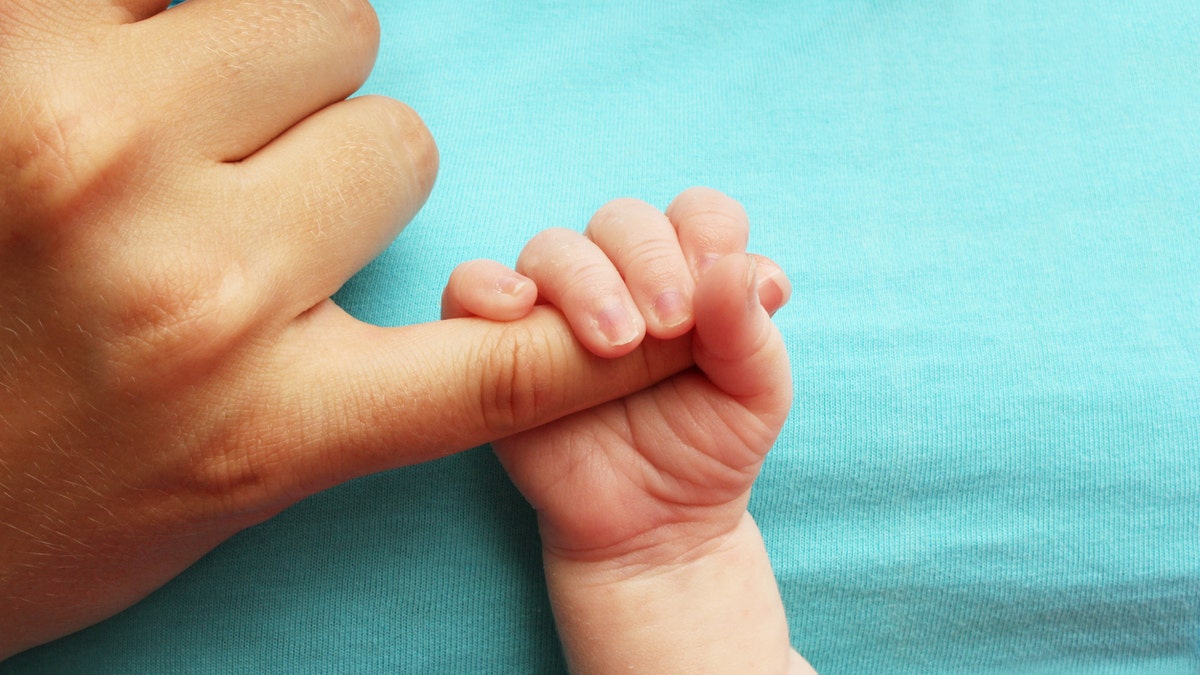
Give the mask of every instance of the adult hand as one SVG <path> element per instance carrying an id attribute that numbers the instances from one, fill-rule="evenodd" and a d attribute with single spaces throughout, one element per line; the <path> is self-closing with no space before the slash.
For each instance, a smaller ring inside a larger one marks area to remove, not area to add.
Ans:
<path id="1" fill-rule="evenodd" d="M 508 325 L 467 319 L 393 329 L 370 327 L 351 319 L 327 299 L 345 280 L 388 244 L 426 199 L 436 172 L 436 148 L 416 114 L 400 103 L 376 96 L 346 100 L 371 70 L 379 25 L 365 0 L 295 0 L 281 4 L 242 0 L 194 0 L 165 12 L 166 0 L 0 0 L 0 454 L 0 658 L 106 618 L 150 592 L 229 536 L 315 491 L 366 473 L 424 460 L 541 423 L 635 390 L 688 366 L 687 344 L 650 342 L 627 357 L 605 362 L 577 346 L 564 319 L 547 308 Z"/>

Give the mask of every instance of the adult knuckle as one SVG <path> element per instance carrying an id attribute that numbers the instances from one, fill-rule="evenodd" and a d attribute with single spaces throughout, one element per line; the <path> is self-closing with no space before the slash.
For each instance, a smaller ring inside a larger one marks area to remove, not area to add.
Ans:
<path id="1" fill-rule="evenodd" d="M 290 20 L 295 29 L 295 39 L 311 48 L 313 43 L 336 46 L 342 63 L 355 69 L 364 81 L 369 72 L 379 45 L 381 32 L 377 15 L 368 0 L 291 0 L 291 2 L 277 4 L 285 22 Z M 271 39 L 271 35 L 267 34 L 265 39 Z"/>
<path id="2" fill-rule="evenodd" d="M 54 215 L 63 210 L 95 179 L 100 167 L 90 167 L 85 160 L 85 151 L 89 146 L 81 112 L 62 105 L 55 105 L 37 94 L 10 94 L 23 99 L 24 108 L 12 123 L 5 125 L 0 146 L 0 173 L 3 177 L 5 207 L 7 212 L 23 211 L 31 217 L 39 215 Z"/>
<path id="3" fill-rule="evenodd" d="M 337 63 L 348 78 L 352 73 L 357 83 L 365 80 L 379 45 L 380 29 L 376 15 L 366 0 L 277 0 L 269 3 L 259 3 L 252 8 L 242 3 L 230 3 L 215 10 L 224 29 L 205 36 L 207 49 L 226 56 L 213 62 L 218 78 L 235 79 L 242 77 L 246 63 L 264 59 L 273 59 L 280 55 L 316 54 L 337 52 Z"/>
<path id="4" fill-rule="evenodd" d="M 191 384 L 224 356 L 243 326 L 237 319 L 238 308 L 231 305 L 231 299 L 239 295 L 240 275 L 230 274 L 212 276 L 181 273 L 177 270 L 143 271 L 134 279 L 124 276 L 126 284 L 116 297 L 109 299 L 106 334 L 107 353 L 103 361 L 107 369 L 110 384 L 116 388 L 144 393 L 175 385 Z"/>
<path id="5" fill-rule="evenodd" d="M 361 196 L 411 208 L 422 203 L 432 189 L 438 166 L 438 152 L 431 135 L 418 115 L 407 106 L 390 98 L 375 96 L 365 96 L 345 103 L 353 106 L 342 142 L 339 171 L 351 191 Z"/>
<path id="6" fill-rule="evenodd" d="M 185 505 L 188 516 L 197 519 L 249 517 L 252 522 L 267 508 L 279 503 L 284 495 L 282 484 L 286 482 L 286 451 L 295 445 L 300 421 L 283 419 L 259 386 L 232 386 L 216 391 L 203 388 L 188 389 L 185 394 L 157 399 L 135 398 L 136 405 L 155 406 L 164 423 L 183 431 L 159 449 L 158 461 L 165 469 L 160 481 L 175 503 Z M 264 374 L 247 370 L 248 380 Z M 263 423 L 270 418 L 274 424 Z"/>
<path id="7" fill-rule="evenodd" d="M 518 322 L 497 327 L 494 341 L 480 345 L 475 361 L 482 364 L 479 407 L 485 430 L 495 439 L 530 427 L 541 421 L 554 405 L 553 393 L 556 369 L 552 359 L 547 359 L 541 348 L 545 336 L 536 335 Z"/>
<path id="8" fill-rule="evenodd" d="M 268 505 L 288 500 L 285 487 L 287 480 L 287 453 L 296 444 L 295 435 L 302 422 L 284 420 L 271 427 L 249 421 L 279 416 L 277 411 L 269 411 L 251 402 L 223 400 L 217 404 L 228 421 L 221 434 L 212 439 L 205 451 L 193 452 L 190 468 L 191 490 L 217 506 L 224 514 L 252 513 Z M 212 452 L 214 446 L 221 451 Z"/>
<path id="9" fill-rule="evenodd" d="M 372 98 L 384 119 L 383 120 L 394 149 L 392 155 L 396 160 L 399 169 L 406 179 L 414 185 L 416 191 L 426 194 L 431 190 L 439 166 L 439 153 L 435 142 L 431 133 L 417 112 L 407 105 L 395 99 L 384 97 Z"/>
<path id="10" fill-rule="evenodd" d="M 380 39 L 381 29 L 377 15 L 369 0 L 336 0 L 341 25 L 353 43 L 370 48 L 372 54 L 377 47 Z"/>
<path id="11" fill-rule="evenodd" d="M 43 79 L 56 81 L 56 86 L 16 78 L 7 92 L 0 90 L 0 206 L 12 227 L 67 227 L 95 221 L 108 206 L 147 189 L 159 179 L 157 166 L 147 162 L 155 131 L 141 125 L 136 112 L 137 102 L 126 96 L 103 94 L 90 85 L 88 72 L 82 66 L 77 71 L 49 70 Z"/>
<path id="12" fill-rule="evenodd" d="M 527 354 L 526 340 L 520 327 L 499 330 L 496 341 L 483 344 L 473 360 L 480 365 L 479 408 L 484 427 L 490 436 L 505 436 L 519 424 L 520 416 L 532 403 L 527 385 L 528 376 L 527 370 L 532 364 Z"/>

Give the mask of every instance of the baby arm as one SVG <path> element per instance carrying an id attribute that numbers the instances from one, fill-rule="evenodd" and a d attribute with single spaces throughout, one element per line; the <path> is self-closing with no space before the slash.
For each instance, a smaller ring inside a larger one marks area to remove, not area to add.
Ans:
<path id="1" fill-rule="evenodd" d="M 601 355 L 616 355 L 642 338 L 616 345 L 595 319 L 598 309 L 630 306 L 651 338 L 671 337 L 690 330 L 697 367 L 614 403 L 592 408 L 494 444 L 499 458 L 538 514 L 548 586 L 561 638 L 573 672 L 810 672 L 808 664 L 790 647 L 786 618 L 761 535 L 746 509 L 751 486 L 787 415 L 791 399 L 790 371 L 783 341 L 767 314 L 787 299 L 787 280 L 770 261 L 745 254 L 746 224 L 740 206 L 717 192 L 696 190 L 682 194 L 663 217 L 642 204 L 622 202 L 603 208 L 584 235 L 538 235 L 523 252 L 517 268 L 526 276 L 499 283 L 509 271 L 482 263 L 462 269 L 445 294 L 449 313 L 489 315 L 487 296 L 518 281 L 527 303 L 538 296 L 563 310 L 581 342 Z M 684 298 L 683 321 L 664 321 L 654 302 L 672 292 Z M 466 288 L 483 289 L 485 301 L 474 304 Z M 589 269 L 586 282 L 569 271 Z M 656 255 L 629 255 L 630 251 L 657 251 Z"/>

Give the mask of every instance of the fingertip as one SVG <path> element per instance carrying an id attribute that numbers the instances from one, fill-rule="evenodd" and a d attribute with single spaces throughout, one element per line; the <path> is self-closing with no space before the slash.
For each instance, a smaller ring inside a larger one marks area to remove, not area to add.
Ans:
<path id="1" fill-rule="evenodd" d="M 532 310 L 537 298 L 537 287 L 533 280 L 495 261 L 480 259 L 460 264 L 452 273 L 442 296 L 442 318 L 458 318 L 466 316 L 473 316 L 500 321 L 512 321 L 522 318 Z"/>
<path id="2" fill-rule="evenodd" d="M 736 253 L 713 264 L 696 289 L 696 336 L 693 343 L 696 364 L 715 386 L 738 399 L 775 423 L 781 423 L 791 404 L 791 373 L 787 361 L 787 349 L 781 336 L 762 305 L 758 290 L 761 266 L 755 256 Z"/>
<path id="3" fill-rule="evenodd" d="M 460 318 L 472 315 L 463 305 L 461 298 L 463 281 L 462 277 L 466 272 L 467 263 L 459 263 L 451 273 L 441 294 L 441 320 Z"/>
<path id="4" fill-rule="evenodd" d="M 770 394 L 763 404 L 772 410 L 782 406 L 788 392 L 790 374 L 787 365 L 786 347 L 761 303 L 759 292 L 759 264 L 756 257 L 746 254 L 731 254 L 716 262 L 699 282 L 695 304 L 696 327 L 694 344 L 696 363 L 715 385 L 730 395 L 741 397 L 756 397 Z"/>
<path id="5" fill-rule="evenodd" d="M 752 254 L 757 267 L 757 289 L 760 303 L 769 315 L 773 315 L 790 300 L 792 289 L 792 285 L 785 272 L 773 260 L 760 255 Z"/>
<path id="6" fill-rule="evenodd" d="M 540 301 L 554 306 L 566 317 L 578 341 L 591 353 L 602 358 L 612 358 L 625 355 L 635 350 L 646 334 L 646 321 L 617 267 L 600 246 L 580 233 L 560 228 L 551 228 L 538 234 L 526 244 L 518 259 L 517 268 L 537 282 Z"/>
<path id="7" fill-rule="evenodd" d="M 673 288 L 669 288 L 660 292 L 655 298 L 650 309 L 651 317 L 646 317 L 647 331 L 650 335 L 658 339 L 671 339 L 686 334 L 694 325 L 694 317 L 692 309 L 693 298 L 691 293 Z"/>
<path id="8" fill-rule="evenodd" d="M 537 297 L 536 285 L 533 280 L 526 276 L 511 270 L 507 270 L 496 278 L 493 288 L 494 292 L 502 296 L 511 298 L 522 303 L 527 303 L 530 309 Z"/>
<path id="9" fill-rule="evenodd" d="M 660 339 L 670 339 L 685 334 L 692 326 L 691 306 L 694 281 L 681 247 L 677 231 L 669 219 L 660 211 L 644 201 L 626 198 L 612 201 L 600 208 L 589 222 L 585 236 L 595 243 L 617 270 L 645 323 L 647 334 Z"/>
<path id="10" fill-rule="evenodd" d="M 699 338 L 715 356 L 724 359 L 737 357 L 746 336 L 757 322 L 761 304 L 758 291 L 758 264 L 755 257 L 747 254 L 732 254 L 724 257 L 712 264 L 698 284 L 695 303 L 696 331 Z"/>
<path id="11" fill-rule="evenodd" d="M 492 301 L 490 314 L 486 318 L 503 321 L 513 321 L 524 317 L 531 311 L 537 300 L 537 288 L 533 280 L 517 273 L 512 273 L 498 278 L 493 288 L 493 295 L 488 299 Z"/>
<path id="12" fill-rule="evenodd" d="M 625 355 L 635 350 L 644 338 L 647 330 L 645 321 L 631 304 L 631 300 L 622 299 L 605 306 L 587 319 L 589 330 L 583 331 L 576 329 L 576 333 L 585 347 L 595 355 L 606 358 L 613 358 Z"/>

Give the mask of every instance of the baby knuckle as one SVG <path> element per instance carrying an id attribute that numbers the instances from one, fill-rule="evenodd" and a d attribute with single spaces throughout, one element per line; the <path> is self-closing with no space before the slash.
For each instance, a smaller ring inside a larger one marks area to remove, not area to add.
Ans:
<path id="1" fill-rule="evenodd" d="M 518 271 L 524 270 L 531 271 L 537 270 L 552 274 L 555 269 L 560 267 L 569 269 L 574 274 L 575 264 L 579 258 L 580 243 L 584 241 L 583 237 L 577 232 L 563 228 L 554 227 L 541 231 L 535 235 L 526 243 L 518 257 L 517 266 Z"/>
<path id="2" fill-rule="evenodd" d="M 648 203 L 639 199 L 628 197 L 623 197 L 612 200 L 601 206 L 595 213 L 589 223 L 589 229 L 602 228 L 623 223 L 632 215 L 639 217 L 648 212 L 657 213 L 656 209 Z"/>
<path id="3" fill-rule="evenodd" d="M 667 281 L 676 274 L 676 261 L 680 254 L 680 248 L 677 242 L 658 238 L 646 238 L 640 240 L 629 242 L 626 254 L 631 267 L 637 269 L 645 276 L 649 276 L 652 281 Z"/>
<path id="4" fill-rule="evenodd" d="M 598 242 L 611 242 L 625 238 L 621 235 L 629 230 L 642 231 L 641 223 L 647 214 L 658 214 L 657 210 L 642 200 L 627 197 L 612 200 L 601 206 L 590 218 L 585 230 L 585 236 Z"/>
<path id="5" fill-rule="evenodd" d="M 747 213 L 740 202 L 718 191 L 707 188 L 692 188 L 686 193 L 691 199 L 690 214 L 714 234 L 744 240 L 748 235 L 749 229 Z"/>
<path id="6" fill-rule="evenodd" d="M 524 248 L 522 255 L 547 255 L 553 257 L 569 251 L 579 237 L 578 233 L 561 227 L 553 227 L 541 231 L 533 236 Z"/>
<path id="7" fill-rule="evenodd" d="M 674 199 L 675 204 L 689 203 L 695 208 L 702 210 L 720 211 L 727 212 L 735 216 L 745 216 L 744 208 L 739 201 L 719 190 L 704 186 L 695 186 L 685 190 Z"/>
<path id="8" fill-rule="evenodd" d="M 610 259 L 602 257 L 591 258 L 591 257 L 573 261 L 567 273 L 563 275 L 560 281 L 562 287 L 560 292 L 563 297 L 583 301 L 587 305 L 593 304 L 584 300 L 591 298 L 610 298 L 614 296 L 621 296 L 624 292 L 625 284 Z"/>

